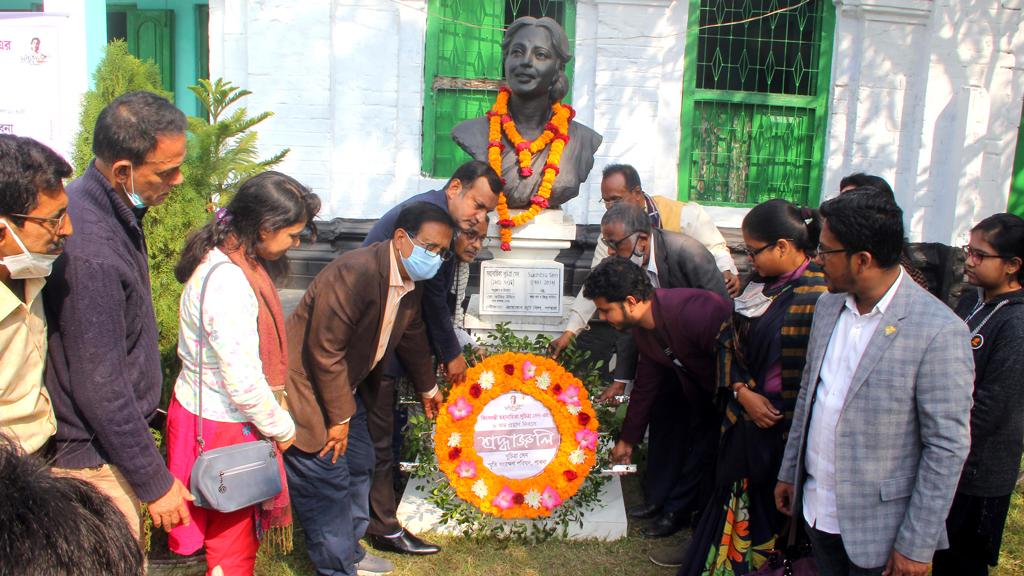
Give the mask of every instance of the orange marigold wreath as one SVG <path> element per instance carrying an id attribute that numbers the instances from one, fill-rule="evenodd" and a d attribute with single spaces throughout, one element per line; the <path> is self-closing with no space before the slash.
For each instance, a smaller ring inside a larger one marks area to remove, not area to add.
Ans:
<path id="1" fill-rule="evenodd" d="M 575 494 L 595 463 L 598 438 L 598 421 L 583 383 L 553 360 L 539 355 L 515 353 L 505 353 L 489 357 L 468 370 L 466 381 L 453 387 L 437 418 L 434 441 L 439 467 L 449 479 L 458 496 L 486 513 L 502 518 L 533 518 L 549 516 L 553 510 Z M 487 468 L 474 448 L 474 433 L 478 417 L 485 406 L 494 399 L 509 392 L 518 392 L 531 396 L 550 411 L 560 436 L 555 456 L 539 474 L 528 478 L 514 479 L 496 474 Z"/>

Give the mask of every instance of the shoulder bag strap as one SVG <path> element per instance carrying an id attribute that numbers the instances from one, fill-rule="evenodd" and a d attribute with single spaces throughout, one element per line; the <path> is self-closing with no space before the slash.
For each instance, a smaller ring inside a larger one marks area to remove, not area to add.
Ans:
<path id="1" fill-rule="evenodd" d="M 199 310 L 199 320 L 198 324 L 199 334 L 198 361 L 198 390 L 199 396 L 198 401 L 197 438 L 198 450 L 201 455 L 204 448 L 204 441 L 202 435 L 202 430 L 203 412 L 202 407 L 203 385 L 204 351 L 204 344 L 207 338 L 203 321 L 204 314 L 203 313 L 205 297 L 210 278 L 215 270 L 228 262 L 218 262 L 212 266 L 203 281 L 200 293 Z"/>

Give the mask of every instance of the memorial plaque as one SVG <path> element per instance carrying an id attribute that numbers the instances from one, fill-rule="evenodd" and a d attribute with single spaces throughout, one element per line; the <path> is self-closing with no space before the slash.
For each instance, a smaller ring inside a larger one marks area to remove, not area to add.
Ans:
<path id="1" fill-rule="evenodd" d="M 539 401 L 528 395 L 518 392 L 510 392 L 496 397 L 483 408 L 477 420 L 474 430 L 474 448 L 487 468 L 494 473 L 511 479 L 526 479 L 540 474 L 555 457 L 560 443 L 560 436 L 550 411 Z"/>
<path id="2" fill-rule="evenodd" d="M 518 262 L 506 260 L 484 262 L 481 267 L 480 312 L 484 314 L 523 315 L 539 315 L 562 316 L 562 282 L 563 267 L 561 263 L 553 262 Z"/>

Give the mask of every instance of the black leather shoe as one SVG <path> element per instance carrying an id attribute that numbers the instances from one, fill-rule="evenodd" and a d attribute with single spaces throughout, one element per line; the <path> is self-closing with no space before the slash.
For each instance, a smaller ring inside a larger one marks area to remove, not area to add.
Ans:
<path id="1" fill-rule="evenodd" d="M 654 517 L 660 513 L 661 507 L 657 505 L 649 505 L 645 504 L 630 508 L 627 512 L 628 517 L 636 519 L 649 519 Z"/>
<path id="2" fill-rule="evenodd" d="M 439 546 L 426 542 L 407 530 L 403 530 L 401 534 L 393 537 L 387 537 L 375 535 L 370 535 L 370 541 L 374 548 L 378 550 L 403 554 L 416 555 L 429 555 L 438 553 L 441 550 Z"/>
<path id="3" fill-rule="evenodd" d="M 670 536 L 681 530 L 686 524 L 688 518 L 686 515 L 676 512 L 665 512 L 656 518 L 646 527 L 641 529 L 641 533 L 644 537 L 651 538 L 661 538 Z"/>

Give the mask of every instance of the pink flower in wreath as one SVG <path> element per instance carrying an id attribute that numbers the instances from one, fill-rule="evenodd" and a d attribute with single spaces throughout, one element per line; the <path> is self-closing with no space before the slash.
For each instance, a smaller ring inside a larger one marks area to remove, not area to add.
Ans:
<path id="1" fill-rule="evenodd" d="M 463 397 L 459 397 L 455 402 L 449 405 L 447 409 L 452 418 L 457 421 L 469 416 L 473 410 L 473 406 Z"/>
<path id="2" fill-rule="evenodd" d="M 455 467 L 455 474 L 461 478 L 468 479 L 475 478 L 477 475 L 477 470 L 475 462 L 471 461 L 463 460 Z"/>
<path id="3" fill-rule="evenodd" d="M 557 397 L 559 401 L 569 406 L 580 406 L 581 404 L 579 397 L 580 387 L 574 384 L 568 387 Z"/>
<path id="4" fill-rule="evenodd" d="M 506 510 L 514 506 L 515 492 L 506 486 L 495 496 L 491 504 L 502 510 Z"/>
<path id="5" fill-rule="evenodd" d="M 522 376 L 523 380 L 529 380 L 534 378 L 536 372 L 536 368 L 534 364 L 528 361 L 524 361 L 522 368 Z"/>
<path id="6" fill-rule="evenodd" d="M 598 433 L 588 429 L 583 429 L 575 432 L 575 438 L 580 448 L 587 450 L 595 450 L 598 438 Z"/>
<path id="7" fill-rule="evenodd" d="M 546 508 L 550 510 L 554 509 L 562 503 L 562 500 L 557 491 L 550 487 L 546 487 L 541 496 L 541 504 Z"/>

